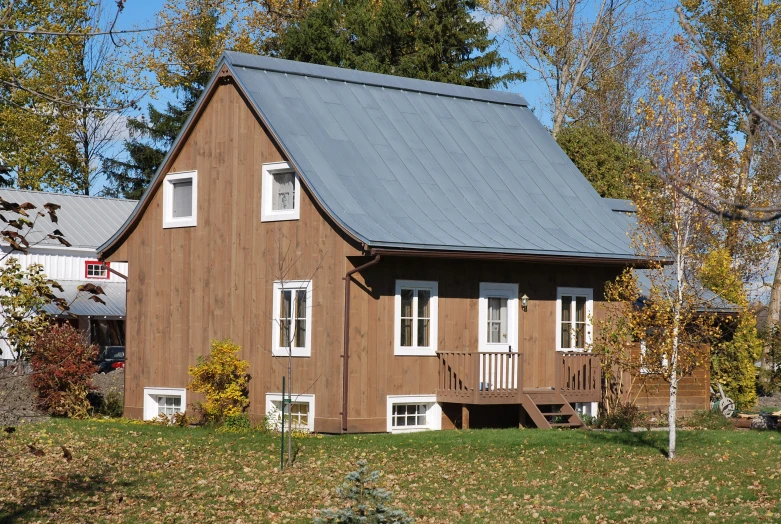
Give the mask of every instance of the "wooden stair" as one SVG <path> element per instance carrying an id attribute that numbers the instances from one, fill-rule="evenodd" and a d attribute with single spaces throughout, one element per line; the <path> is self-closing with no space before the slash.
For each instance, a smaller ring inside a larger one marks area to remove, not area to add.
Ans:
<path id="1" fill-rule="evenodd" d="M 568 428 L 580 428 L 585 426 L 578 414 L 561 394 L 552 390 L 548 390 L 545 395 L 538 395 L 536 399 L 529 395 L 524 393 L 521 398 L 521 403 L 527 414 L 539 429 L 550 429 L 559 427 Z"/>

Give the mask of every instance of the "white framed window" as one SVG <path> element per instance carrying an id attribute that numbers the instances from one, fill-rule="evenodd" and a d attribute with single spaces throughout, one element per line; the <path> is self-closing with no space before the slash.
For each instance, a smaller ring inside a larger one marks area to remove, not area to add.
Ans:
<path id="1" fill-rule="evenodd" d="M 593 292 L 592 288 L 573 288 L 559 287 L 557 291 L 556 314 L 556 346 L 558 351 L 584 351 L 592 342 Z"/>
<path id="2" fill-rule="evenodd" d="M 479 321 L 478 332 L 479 341 L 478 346 L 479 351 L 485 351 L 518 352 L 518 323 L 519 319 L 518 302 L 518 284 L 510 283 L 500 283 L 480 282 L 479 289 L 478 320 Z"/>
<path id="3" fill-rule="evenodd" d="M 576 402 L 572 404 L 573 409 L 580 415 L 586 415 L 594 417 L 598 416 L 598 402 Z"/>
<path id="4" fill-rule="evenodd" d="M 144 420 L 151 420 L 156 418 L 160 415 L 172 416 L 177 413 L 186 411 L 186 388 L 169 388 L 147 387 L 144 390 L 144 395 L 143 416 Z"/>
<path id="5" fill-rule="evenodd" d="M 391 433 L 397 433 L 430 430 L 441 430 L 442 408 L 436 401 L 436 395 L 387 395 L 387 431 Z"/>
<path id="6" fill-rule="evenodd" d="M 314 431 L 315 402 L 315 396 L 312 394 L 291 394 L 290 397 L 291 402 L 285 407 L 285 429 L 288 429 L 288 423 L 292 418 L 293 428 L 299 430 Z M 282 397 L 281 393 L 266 393 L 266 415 L 277 430 L 279 430 L 282 422 Z"/>
<path id="7" fill-rule="evenodd" d="M 275 162 L 275 163 L 262 164 L 261 222 L 292 220 L 298 220 L 300 216 L 300 200 L 301 196 L 299 177 L 287 162 Z"/>
<path id="8" fill-rule="evenodd" d="M 647 346 L 645 340 L 640 340 L 639 344 L 640 356 L 640 374 L 644 375 L 651 374 L 659 374 L 661 370 L 655 370 L 647 366 L 647 360 L 646 356 L 647 352 Z M 668 360 L 666 355 L 662 355 L 661 366 L 662 370 L 666 370 L 668 366 Z"/>
<path id="9" fill-rule="evenodd" d="M 273 283 L 273 299 L 272 356 L 311 357 L 312 315 L 312 281 L 278 281 Z"/>
<path id="10" fill-rule="evenodd" d="M 197 225 L 197 171 L 190 171 L 186 172 L 171 173 L 166 176 L 163 183 L 163 228 L 192 227 Z"/>
<path id="11" fill-rule="evenodd" d="M 438 282 L 428 281 L 397 280 L 395 292 L 395 355 L 436 356 L 438 333 Z"/>

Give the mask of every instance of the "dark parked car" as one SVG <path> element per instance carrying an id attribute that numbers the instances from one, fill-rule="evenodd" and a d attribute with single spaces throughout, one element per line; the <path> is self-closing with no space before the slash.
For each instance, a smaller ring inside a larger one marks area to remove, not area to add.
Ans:
<path id="1" fill-rule="evenodd" d="M 124 368 L 125 366 L 125 346 L 104 346 L 98 358 L 97 363 L 100 373 L 107 373 L 115 369 Z"/>

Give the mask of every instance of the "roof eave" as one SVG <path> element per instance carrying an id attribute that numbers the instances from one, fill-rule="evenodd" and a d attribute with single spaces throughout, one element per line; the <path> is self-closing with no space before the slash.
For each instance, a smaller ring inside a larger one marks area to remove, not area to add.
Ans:
<path id="1" fill-rule="evenodd" d="M 282 151 L 287 160 L 298 175 L 300 181 L 314 198 L 319 206 L 340 229 L 349 237 L 360 244 L 364 244 L 366 240 L 340 220 L 337 214 L 333 212 L 307 182 L 303 176 L 299 168 L 282 141 L 249 95 L 248 91 L 234 70 L 227 55 L 223 54 L 218 62 L 214 73 L 205 87 L 203 92 L 197 101 L 191 113 L 174 141 L 136 207 L 120 229 L 96 250 L 99 258 L 103 260 L 114 252 L 127 233 L 149 205 L 152 197 L 160 184 L 163 174 L 167 172 L 173 160 L 180 150 L 190 133 L 194 122 L 198 119 L 205 108 L 206 102 L 212 95 L 221 80 L 231 80 L 256 117 L 260 120 L 271 136 L 271 138 Z"/>
<path id="2" fill-rule="evenodd" d="M 586 255 L 563 253 L 544 253 L 490 250 L 477 250 L 473 248 L 453 249 L 438 249 L 414 247 L 367 247 L 369 253 L 373 255 L 408 257 L 499 260 L 567 264 L 600 265 L 608 265 L 641 268 L 648 268 L 660 263 L 665 264 L 665 261 L 634 256 L 604 255 L 600 254 Z"/>
<path id="3" fill-rule="evenodd" d="M 141 215 L 148 206 L 160 182 L 161 176 L 170 168 L 170 164 L 184 144 L 186 137 L 190 134 L 192 125 L 200 116 L 205 106 L 205 101 L 210 98 L 218 84 L 220 79 L 225 77 L 228 72 L 224 69 L 229 66 L 224 54 L 218 61 L 214 72 L 205 86 L 193 109 L 180 130 L 171 147 L 165 155 L 156 172 L 133 211 L 118 231 L 105 242 L 97 248 L 97 253 L 100 259 L 104 259 L 114 251 L 127 232 Z"/>

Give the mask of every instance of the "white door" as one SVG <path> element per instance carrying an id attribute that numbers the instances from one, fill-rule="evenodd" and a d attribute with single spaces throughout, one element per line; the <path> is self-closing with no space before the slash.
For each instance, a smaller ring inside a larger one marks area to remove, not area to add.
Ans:
<path id="1" fill-rule="evenodd" d="M 478 348 L 479 352 L 499 352 L 504 354 L 498 355 L 480 355 L 480 386 L 481 390 L 512 389 L 517 387 L 517 363 L 518 341 L 518 284 L 498 283 L 480 283 L 479 311 Z"/>

